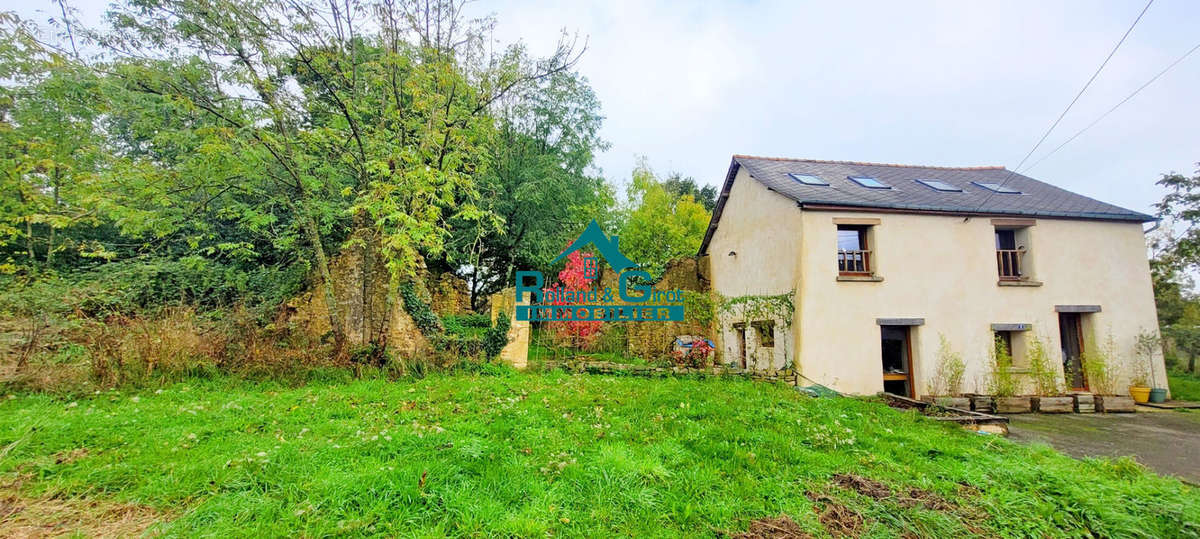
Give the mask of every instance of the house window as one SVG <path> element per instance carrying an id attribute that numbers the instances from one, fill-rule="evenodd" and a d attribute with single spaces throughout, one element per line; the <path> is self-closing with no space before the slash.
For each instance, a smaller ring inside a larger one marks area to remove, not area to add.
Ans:
<path id="1" fill-rule="evenodd" d="M 838 255 L 838 270 L 840 275 L 871 275 L 873 271 L 872 267 L 871 254 L 868 239 L 869 225 L 837 225 Z"/>
<path id="2" fill-rule="evenodd" d="M 1002 350 L 1009 358 L 1013 357 L 1013 331 L 994 331 L 994 337 L 998 351 Z"/>
<path id="3" fill-rule="evenodd" d="M 1024 228 L 1006 227 L 996 227 L 995 232 L 995 248 L 999 279 L 1003 281 L 1015 281 L 1027 279 L 1029 272 L 1025 258 L 1027 253 L 1027 233 Z"/>
<path id="4" fill-rule="evenodd" d="M 758 339 L 759 346 L 764 347 L 773 347 L 775 343 L 775 328 L 774 321 L 754 321 L 751 325 L 756 330 Z"/>

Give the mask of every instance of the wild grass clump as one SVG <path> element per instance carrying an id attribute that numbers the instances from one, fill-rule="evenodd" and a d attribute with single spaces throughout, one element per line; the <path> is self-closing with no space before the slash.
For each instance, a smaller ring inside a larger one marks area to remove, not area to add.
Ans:
<path id="1" fill-rule="evenodd" d="M 997 336 L 993 341 L 990 355 L 991 363 L 991 370 L 988 382 L 988 392 L 997 397 L 1010 397 L 1017 394 L 1019 384 L 1013 369 L 1013 359 L 1010 352 L 1002 339 Z"/>
<path id="2" fill-rule="evenodd" d="M 1030 376 L 1033 382 L 1036 395 L 1043 396 L 1055 396 L 1062 394 L 1062 387 L 1061 378 L 1058 371 L 1047 353 L 1044 343 L 1035 333 L 1028 336 L 1027 353 L 1029 364 Z"/>
<path id="3" fill-rule="evenodd" d="M 1116 356 L 1116 348 L 1115 339 L 1110 331 L 1103 342 L 1098 342 L 1094 337 L 1090 336 L 1085 340 L 1084 349 L 1081 355 L 1082 369 L 1089 389 L 1094 393 L 1102 395 L 1116 395 L 1116 374 L 1113 361 Z"/>
<path id="4" fill-rule="evenodd" d="M 962 385 L 966 368 L 965 364 L 960 353 L 954 351 L 945 335 L 939 334 L 939 346 L 937 358 L 937 367 L 933 383 L 934 393 L 938 395 L 955 396 L 962 394 Z"/>

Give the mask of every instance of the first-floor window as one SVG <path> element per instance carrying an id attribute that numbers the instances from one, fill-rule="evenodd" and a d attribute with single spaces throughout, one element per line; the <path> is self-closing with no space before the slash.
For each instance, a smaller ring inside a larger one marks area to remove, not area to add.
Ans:
<path id="1" fill-rule="evenodd" d="M 838 255 L 838 270 L 840 274 L 851 275 L 868 275 L 872 273 L 871 253 L 868 241 L 868 232 L 870 227 L 866 225 L 837 225 Z"/>

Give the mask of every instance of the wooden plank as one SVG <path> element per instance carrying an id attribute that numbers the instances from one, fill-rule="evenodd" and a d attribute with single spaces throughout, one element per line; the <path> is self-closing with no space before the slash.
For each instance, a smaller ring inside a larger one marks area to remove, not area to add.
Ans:
<path id="1" fill-rule="evenodd" d="M 849 225 L 872 226 L 876 226 L 881 224 L 881 218 L 850 217 L 834 217 L 832 220 L 835 225 Z"/>
<path id="2" fill-rule="evenodd" d="M 990 220 L 993 226 L 1004 227 L 1024 227 L 1036 225 L 1036 220 L 1028 218 L 994 218 Z"/>

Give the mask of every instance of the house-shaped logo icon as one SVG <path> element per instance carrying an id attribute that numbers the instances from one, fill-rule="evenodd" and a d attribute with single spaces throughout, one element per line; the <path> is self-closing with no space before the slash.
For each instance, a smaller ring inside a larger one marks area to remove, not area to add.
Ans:
<path id="1" fill-rule="evenodd" d="M 555 263 L 572 253 L 590 244 L 594 245 L 598 251 L 615 271 L 620 272 L 630 268 L 639 267 L 619 251 L 618 236 L 609 237 L 604 234 L 597 222 L 593 218 L 587 226 L 581 235 L 550 263 Z"/>

